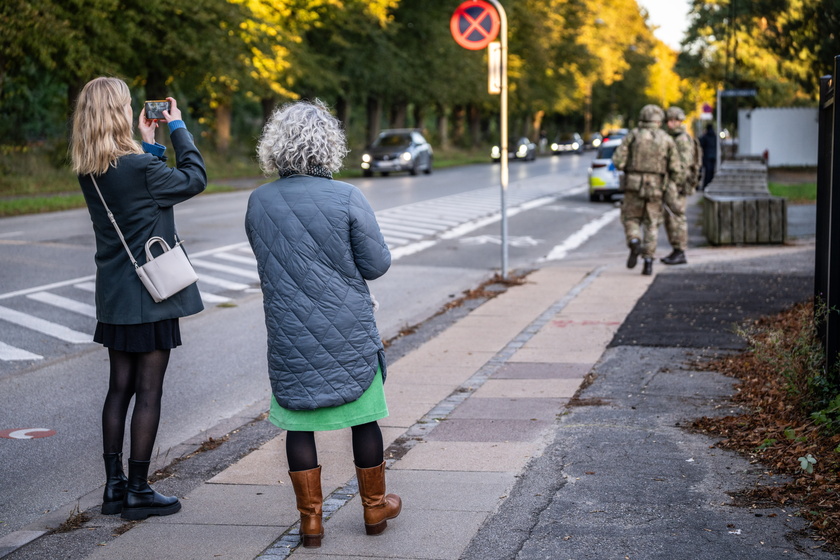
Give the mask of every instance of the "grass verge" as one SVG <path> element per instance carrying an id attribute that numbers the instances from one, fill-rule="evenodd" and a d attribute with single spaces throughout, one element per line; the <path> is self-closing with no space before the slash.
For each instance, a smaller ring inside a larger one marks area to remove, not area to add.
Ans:
<path id="1" fill-rule="evenodd" d="M 787 198 L 790 203 L 797 204 L 810 203 L 816 201 L 817 188 L 816 183 L 787 184 L 770 182 L 768 186 L 771 194 L 778 196 Z"/>

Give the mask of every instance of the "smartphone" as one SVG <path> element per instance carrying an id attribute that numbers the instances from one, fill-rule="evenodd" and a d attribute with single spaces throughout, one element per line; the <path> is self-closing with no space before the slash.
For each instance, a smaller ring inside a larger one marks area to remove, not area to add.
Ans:
<path id="1" fill-rule="evenodd" d="M 165 120 L 163 113 L 164 110 L 169 111 L 171 107 L 170 101 L 166 100 L 147 100 L 145 103 L 145 118 L 152 120 Z"/>

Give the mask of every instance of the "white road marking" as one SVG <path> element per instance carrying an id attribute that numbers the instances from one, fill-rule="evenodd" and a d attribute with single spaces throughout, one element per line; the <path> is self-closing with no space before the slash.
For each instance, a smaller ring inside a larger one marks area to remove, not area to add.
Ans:
<path id="1" fill-rule="evenodd" d="M 75 312 L 89 317 L 96 318 L 96 310 L 95 306 L 87 304 L 68 298 L 47 292 L 35 292 L 37 293 L 27 295 L 28 298 L 57 307 Z"/>
<path id="2" fill-rule="evenodd" d="M 241 256 L 223 252 L 214 255 L 215 257 L 233 262 L 247 265 L 256 268 L 257 264 L 254 256 Z"/>
<path id="3" fill-rule="evenodd" d="M 3 307 L 0 307 L 0 319 L 68 342 L 77 344 L 92 342 L 92 335 L 81 333 L 58 324 L 23 313 L 18 311 Z"/>
<path id="4" fill-rule="evenodd" d="M 0 343 L 0 360 L 7 361 L 41 360 L 44 356 L 37 355 L 1 342 Z"/>
<path id="5" fill-rule="evenodd" d="M 229 281 L 205 274 L 199 272 L 199 283 L 204 283 L 216 286 L 226 290 L 241 291 L 247 290 L 250 286 L 248 285 Z"/>
<path id="6" fill-rule="evenodd" d="M 548 255 L 540 261 L 559 260 L 565 258 L 569 252 L 579 247 L 586 241 L 608 224 L 617 218 L 620 214 L 620 209 L 612 209 L 601 216 L 587 223 L 579 230 L 566 239 L 563 243 L 554 247 Z"/>
<path id="7" fill-rule="evenodd" d="M 215 263 L 201 259 L 194 258 L 190 258 L 190 262 L 195 266 L 196 266 L 222 272 L 229 274 L 236 275 L 255 280 L 259 280 L 258 273 L 254 270 L 245 270 L 241 268 L 234 267 Z"/>

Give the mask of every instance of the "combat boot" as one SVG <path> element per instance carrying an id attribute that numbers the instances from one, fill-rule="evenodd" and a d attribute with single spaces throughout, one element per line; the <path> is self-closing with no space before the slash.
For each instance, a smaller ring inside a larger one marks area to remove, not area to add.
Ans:
<path id="1" fill-rule="evenodd" d="M 631 269 L 635 267 L 637 263 L 638 257 L 641 251 L 641 243 L 638 238 L 634 238 L 629 241 L 628 246 L 630 250 L 630 253 L 627 260 L 627 268 Z"/>
<path id="2" fill-rule="evenodd" d="M 642 273 L 644 275 L 652 275 L 653 258 L 644 258 L 644 261 Z"/>
<path id="3" fill-rule="evenodd" d="M 665 257 L 659 260 L 666 265 L 671 265 L 686 264 L 687 260 L 684 251 L 674 249 L 672 253 Z"/>

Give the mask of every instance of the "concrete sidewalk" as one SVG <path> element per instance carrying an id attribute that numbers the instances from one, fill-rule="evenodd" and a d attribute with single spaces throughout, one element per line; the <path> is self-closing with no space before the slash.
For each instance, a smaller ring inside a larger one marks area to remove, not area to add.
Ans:
<path id="1" fill-rule="evenodd" d="M 325 536 L 321 549 L 299 549 L 294 495 L 286 471 L 284 437 L 261 419 L 243 430 L 261 430 L 260 446 L 242 451 L 240 460 L 194 484 L 183 496 L 181 513 L 130 524 L 97 514 L 83 528 L 103 536 L 94 548 L 72 558 L 184 560 L 196 559 L 365 558 L 446 559 L 471 558 L 758 558 L 829 558 L 819 551 L 774 550 L 771 554 L 751 540 L 720 539 L 707 526 L 723 527 L 732 503 L 711 509 L 701 525 L 693 516 L 710 500 L 726 499 L 718 486 L 706 489 L 696 473 L 683 472 L 687 457 L 668 448 L 642 446 L 656 436 L 655 422 L 671 423 L 667 436 L 682 445 L 690 439 L 693 458 L 724 453 L 708 449 L 713 442 L 701 436 L 683 436 L 672 425 L 684 412 L 684 398 L 658 402 L 631 438 L 626 431 L 639 417 L 621 417 L 615 410 L 636 410 L 641 404 L 618 405 L 622 398 L 645 393 L 647 371 L 658 372 L 686 357 L 668 347 L 645 352 L 608 348 L 656 278 L 744 267 L 777 267 L 773 259 L 808 260 L 814 249 L 808 242 L 790 246 L 690 249 L 688 267 L 656 267 L 652 278 L 624 268 L 624 255 L 608 261 L 573 260 L 547 264 L 527 277 L 527 281 L 488 301 L 390 365 L 385 387 L 391 416 L 381 422 L 386 448 L 388 490 L 403 497 L 403 512 L 380 537 L 366 537 L 354 474 L 349 430 L 317 433 L 325 499 Z M 726 397 L 732 381 L 703 385 L 674 376 L 668 395 L 683 391 L 705 403 Z M 50 536 L 12 553 L 10 559 L 54 558 L 62 538 Z M 763 536 L 801 529 L 794 520 L 769 516 L 752 521 Z M 655 529 L 681 535 L 673 545 L 664 548 L 654 541 L 668 536 L 651 534 L 650 519 L 674 520 Z M 612 514 L 626 524 L 608 530 L 603 520 L 592 522 L 586 515 L 620 506 Z M 670 475 L 668 493 L 654 489 L 658 475 L 642 467 L 649 464 Z M 175 476 L 155 484 L 163 493 L 181 475 L 176 467 Z M 618 497 L 624 486 L 637 488 L 635 495 Z M 621 547 L 605 546 L 611 530 Z M 742 465 L 727 455 L 726 469 Z M 577 408 L 571 414 L 569 403 L 578 394 Z M 614 398 L 614 407 L 585 406 L 602 404 Z"/>

